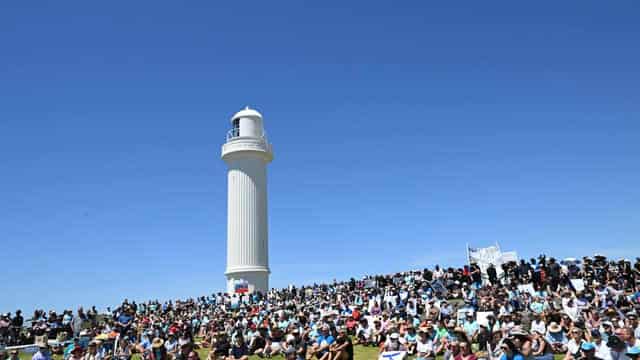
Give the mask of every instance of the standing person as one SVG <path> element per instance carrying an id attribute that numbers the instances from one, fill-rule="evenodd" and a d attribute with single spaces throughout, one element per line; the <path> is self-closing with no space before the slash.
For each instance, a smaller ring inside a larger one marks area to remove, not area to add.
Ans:
<path id="1" fill-rule="evenodd" d="M 51 356 L 50 354 L 46 336 L 38 336 L 36 339 L 35 345 L 38 347 L 38 351 L 32 356 L 32 360 L 51 360 Z"/>
<path id="2" fill-rule="evenodd" d="M 131 328 L 133 322 L 134 316 L 130 311 L 128 306 L 124 307 L 121 313 L 117 319 L 116 329 L 119 333 L 123 335 L 127 333 Z M 79 312 L 83 309 L 80 307 Z"/>
<path id="3" fill-rule="evenodd" d="M 489 281 L 492 284 L 490 285 L 496 286 L 498 283 L 497 271 L 493 263 L 490 263 L 486 271 Z"/>
<path id="4" fill-rule="evenodd" d="M 77 315 L 72 319 L 71 324 L 71 328 L 73 332 L 74 337 L 79 337 L 80 333 L 83 328 L 85 321 L 87 320 L 82 307 L 79 307 L 77 311 Z"/>
<path id="5" fill-rule="evenodd" d="M 482 273 L 480 267 L 474 262 L 472 262 L 470 266 L 470 275 L 472 280 L 472 284 L 474 289 L 479 289 L 482 285 Z"/>
<path id="6" fill-rule="evenodd" d="M 15 315 L 11 321 L 11 330 L 14 343 L 15 344 L 19 344 L 20 336 L 20 331 L 24 323 L 24 319 L 21 314 L 23 312 L 19 309 L 15 311 Z"/>

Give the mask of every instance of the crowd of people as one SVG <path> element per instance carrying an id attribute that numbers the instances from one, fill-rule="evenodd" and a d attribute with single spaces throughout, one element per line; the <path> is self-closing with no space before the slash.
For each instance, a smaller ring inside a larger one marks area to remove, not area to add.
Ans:
<path id="1" fill-rule="evenodd" d="M 640 354 L 640 260 L 612 260 L 600 255 L 564 262 L 543 256 L 485 268 L 473 263 L 459 268 L 433 268 L 302 287 L 290 287 L 261 294 L 215 294 L 187 300 L 137 302 L 125 300 L 117 307 L 100 313 L 95 309 L 57 312 L 36 310 L 28 323 L 20 311 L 4 314 L 0 320 L 0 340 L 7 346 L 33 343 L 38 349 L 32 360 L 49 360 L 54 352 L 72 360 L 128 360 L 136 353 L 148 360 L 192 360 L 247 359 L 251 355 L 262 357 L 282 356 L 287 359 L 353 360 L 355 346 L 373 347 L 380 355 L 410 357 L 421 360 L 443 356 L 445 360 L 499 359 L 504 360 L 552 360 L 560 355 L 564 360 L 635 360 Z M 17 360 L 18 351 L 0 351 L 0 360 L 7 358 Z"/>

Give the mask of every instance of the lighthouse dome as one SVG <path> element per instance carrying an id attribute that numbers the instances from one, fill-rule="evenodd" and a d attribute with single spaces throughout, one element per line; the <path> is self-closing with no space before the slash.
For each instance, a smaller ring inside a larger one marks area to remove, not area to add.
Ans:
<path id="1" fill-rule="evenodd" d="M 249 108 L 247 105 L 244 109 L 238 112 L 232 116 L 231 120 L 232 124 L 234 120 L 242 118 L 257 118 L 262 119 L 262 116 L 257 110 Z"/>

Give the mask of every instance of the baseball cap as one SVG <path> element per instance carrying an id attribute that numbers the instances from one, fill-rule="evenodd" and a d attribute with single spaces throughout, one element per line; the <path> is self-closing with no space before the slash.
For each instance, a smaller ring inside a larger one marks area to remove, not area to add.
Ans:
<path id="1" fill-rule="evenodd" d="M 595 345 L 593 343 L 589 342 L 585 342 L 580 346 L 581 350 L 586 351 L 590 351 L 595 349 Z"/>
<path id="2" fill-rule="evenodd" d="M 628 350 L 627 350 L 626 354 L 629 355 L 640 355 L 640 346 L 636 346 L 632 347 Z"/>

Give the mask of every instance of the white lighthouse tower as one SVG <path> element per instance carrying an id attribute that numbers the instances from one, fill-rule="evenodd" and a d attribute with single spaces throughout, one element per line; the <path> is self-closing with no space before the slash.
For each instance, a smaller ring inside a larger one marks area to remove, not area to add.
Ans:
<path id="1" fill-rule="evenodd" d="M 256 291 L 266 292 L 269 288 L 268 237 L 267 196 L 267 182 L 266 165 L 273 160 L 272 148 L 265 135 L 261 113 L 247 107 L 231 117 L 232 128 L 227 134 L 226 142 L 222 147 L 222 159 L 228 164 L 228 215 L 227 238 L 227 266 L 225 274 L 227 278 L 227 292 L 233 293 L 238 290 L 251 292 Z"/>

